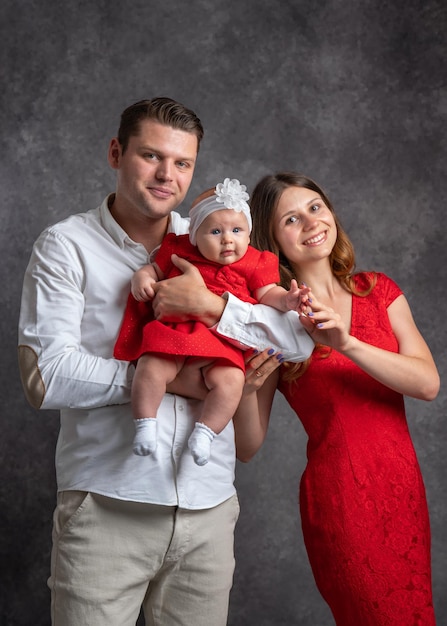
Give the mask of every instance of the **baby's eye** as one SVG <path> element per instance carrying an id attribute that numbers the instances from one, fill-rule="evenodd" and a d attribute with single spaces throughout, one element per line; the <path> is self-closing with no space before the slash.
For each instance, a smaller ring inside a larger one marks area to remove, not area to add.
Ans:
<path id="1" fill-rule="evenodd" d="M 236 233 L 237 233 L 241 232 L 241 228 L 239 227 L 235 227 L 234 229 L 233 227 L 233 232 Z"/>
<path id="2" fill-rule="evenodd" d="M 219 230 L 221 229 L 216 228 L 211 230 L 211 234 L 215 235 L 219 235 L 221 231 Z"/>

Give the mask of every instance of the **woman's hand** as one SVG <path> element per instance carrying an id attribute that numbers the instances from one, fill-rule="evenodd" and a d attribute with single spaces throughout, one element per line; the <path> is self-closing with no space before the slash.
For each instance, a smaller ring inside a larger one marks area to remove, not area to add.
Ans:
<path id="1" fill-rule="evenodd" d="M 434 399 L 439 391 L 439 375 L 428 346 L 417 328 L 407 301 L 401 294 L 388 307 L 387 311 L 389 322 L 397 341 L 398 351 L 396 352 L 380 348 L 360 340 L 350 334 L 340 315 L 330 308 L 323 305 L 313 298 L 312 305 L 312 312 L 300 317 L 301 323 L 315 342 L 329 346 L 343 354 L 373 378 L 393 390 L 407 396 L 429 401 Z"/>
<path id="2" fill-rule="evenodd" d="M 175 379 L 167 385 L 167 392 L 199 400 L 204 400 L 208 392 L 202 373 L 202 368 L 209 366 L 213 362 L 209 359 L 203 359 L 196 358 L 188 360 L 180 370 Z M 243 397 L 256 393 L 263 385 L 267 379 L 279 366 L 283 360 L 281 355 L 271 350 L 267 349 L 260 353 L 252 350 L 246 351 L 246 381 L 243 392 Z"/>
<path id="3" fill-rule="evenodd" d="M 315 342 L 331 347 L 342 353 L 349 349 L 352 339 L 347 328 L 340 315 L 331 308 L 321 303 L 312 295 L 312 310 L 300 315 L 300 322 Z"/>
<path id="4" fill-rule="evenodd" d="M 267 349 L 260 353 L 254 350 L 250 350 L 246 352 L 246 381 L 244 386 L 243 395 L 247 395 L 251 393 L 256 392 L 261 388 L 267 379 L 280 365 L 284 360 L 281 354 L 276 352 L 272 349 Z"/>

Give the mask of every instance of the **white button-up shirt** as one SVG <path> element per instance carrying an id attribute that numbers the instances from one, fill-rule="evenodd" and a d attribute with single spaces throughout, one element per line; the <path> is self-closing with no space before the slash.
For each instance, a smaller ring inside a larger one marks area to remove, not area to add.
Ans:
<path id="1" fill-rule="evenodd" d="M 232 422 L 213 440 L 211 460 L 204 466 L 196 466 L 187 447 L 187 441 L 201 412 L 201 402 L 169 394 L 165 395 L 157 415 L 158 441 L 156 454 L 144 457 L 135 456 L 131 447 L 135 431 L 129 402 L 133 366 L 111 357 L 121 323 L 133 273 L 152 259 L 143 245 L 132 241 L 111 215 L 108 207 L 110 196 L 96 209 L 72 216 L 46 229 L 36 241 L 25 276 L 19 326 L 19 357 L 23 384 L 29 400 L 36 408 L 60 410 L 60 430 L 56 451 L 57 489 L 90 491 L 121 499 L 195 509 L 213 507 L 234 494 L 235 444 Z M 280 314 L 290 321 L 286 325 L 275 318 L 277 329 L 287 330 L 282 339 L 270 342 L 272 319 L 268 320 L 269 333 L 266 337 L 251 311 L 258 308 L 261 319 L 261 305 L 252 306 L 230 297 L 218 330 L 234 339 L 262 347 L 266 345 L 281 349 L 288 341 L 291 358 L 301 360 L 311 354 L 313 343 L 300 326 L 295 314 Z M 184 235 L 189 229 L 189 221 L 173 211 L 169 231 Z M 292 340 L 285 335 L 292 325 L 296 334 Z"/>

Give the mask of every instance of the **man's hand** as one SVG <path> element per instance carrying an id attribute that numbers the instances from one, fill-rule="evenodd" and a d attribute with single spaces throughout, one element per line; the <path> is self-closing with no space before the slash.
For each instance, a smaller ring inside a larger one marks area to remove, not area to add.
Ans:
<path id="1" fill-rule="evenodd" d="M 155 318 L 160 321 L 179 322 L 193 319 L 201 321 L 210 327 L 218 322 L 227 303 L 219 296 L 212 293 L 208 290 L 198 269 L 192 264 L 176 255 L 172 255 L 172 262 L 184 273 L 180 276 L 160 281 L 154 285 L 155 296 L 152 305 Z"/>
<path id="2" fill-rule="evenodd" d="M 167 392 L 186 397 L 199 400 L 204 400 L 208 394 L 208 390 L 205 384 L 201 369 L 208 366 L 214 361 L 209 359 L 195 357 L 186 359 L 182 367 L 173 381 L 167 385 Z"/>

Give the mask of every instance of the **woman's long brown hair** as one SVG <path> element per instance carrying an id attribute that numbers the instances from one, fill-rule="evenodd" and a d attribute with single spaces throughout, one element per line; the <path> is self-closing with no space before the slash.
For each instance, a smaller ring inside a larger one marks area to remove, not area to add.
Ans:
<path id="1" fill-rule="evenodd" d="M 293 172 L 280 172 L 273 175 L 266 175 L 255 186 L 250 203 L 253 225 L 251 236 L 251 244 L 259 250 L 268 250 L 274 253 L 279 258 L 280 284 L 288 290 L 293 277 L 300 283 L 300 277 L 295 275 L 288 260 L 279 248 L 274 236 L 274 223 L 277 205 L 284 190 L 290 187 L 306 188 L 316 192 L 322 199 L 333 215 L 337 231 L 337 238 L 329 259 L 331 268 L 333 274 L 347 291 L 359 296 L 365 296 L 370 293 L 376 282 L 375 274 L 370 274 L 369 284 L 361 291 L 357 288 L 354 280 L 355 272 L 355 254 L 352 242 L 343 228 L 328 197 L 323 190 L 311 179 L 305 175 Z M 288 370 L 284 376 L 284 380 L 293 380 L 304 374 L 312 357 L 305 361 L 288 366 Z M 316 345 L 321 352 L 327 352 L 327 348 Z"/>

